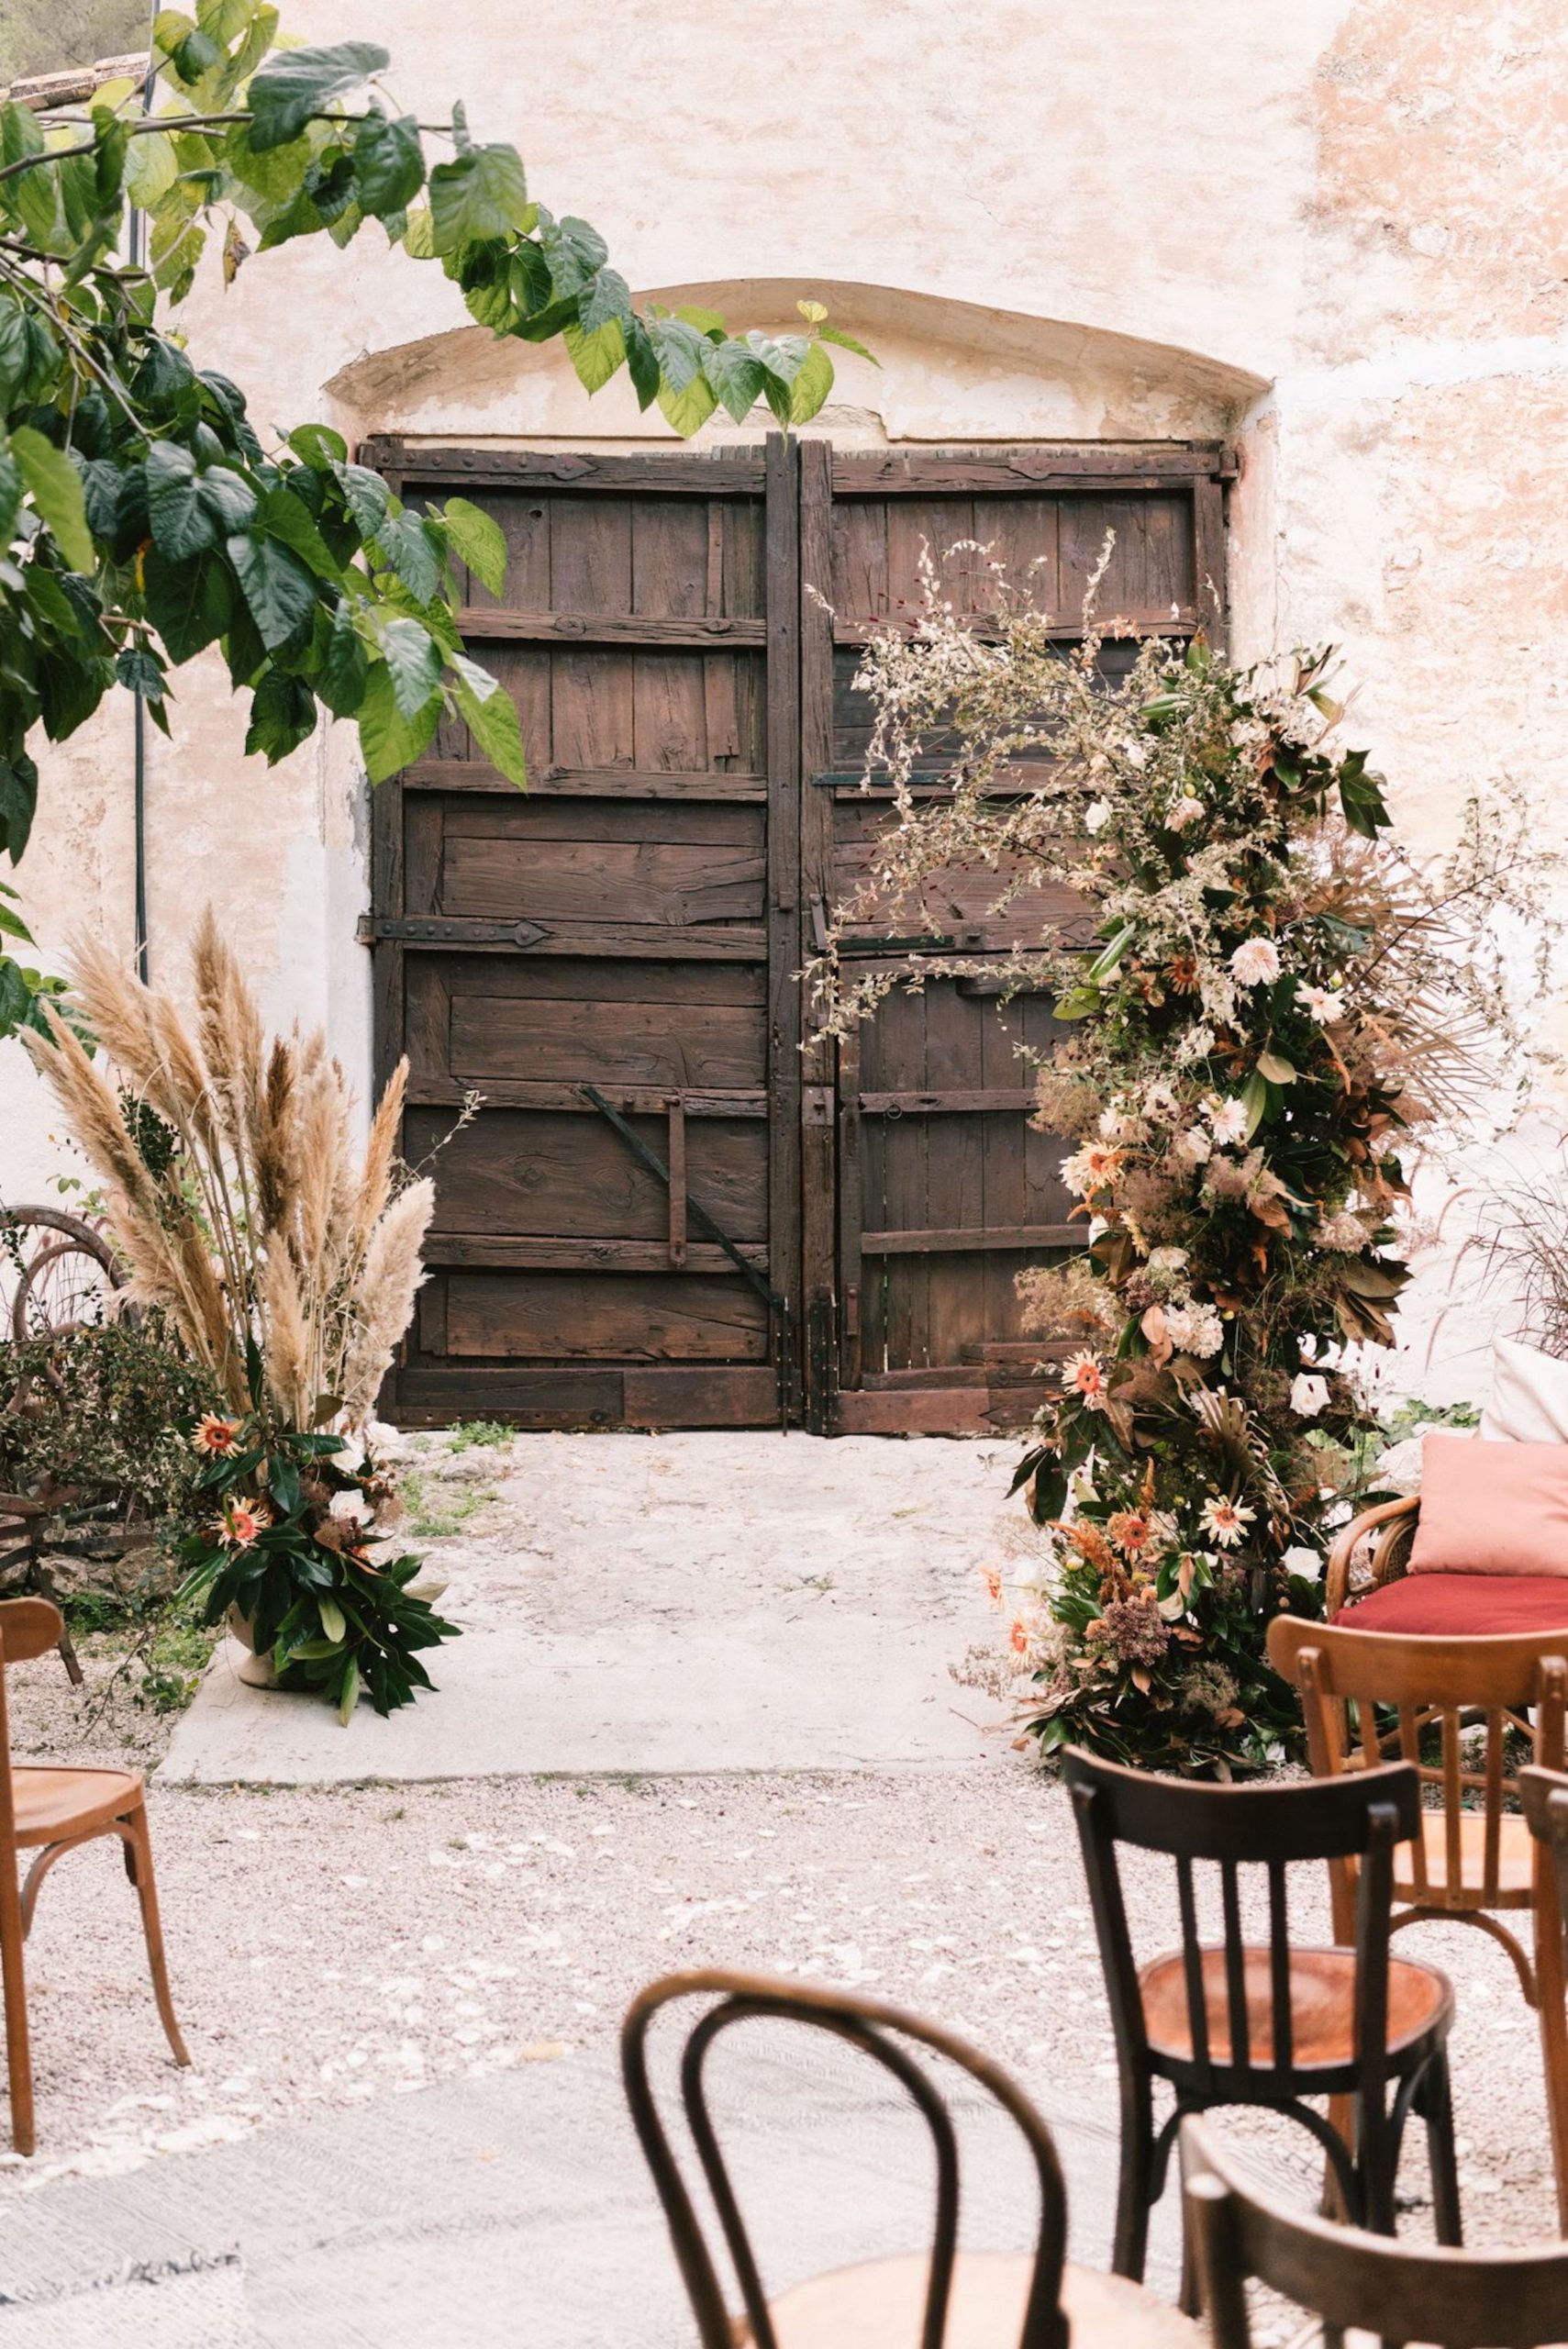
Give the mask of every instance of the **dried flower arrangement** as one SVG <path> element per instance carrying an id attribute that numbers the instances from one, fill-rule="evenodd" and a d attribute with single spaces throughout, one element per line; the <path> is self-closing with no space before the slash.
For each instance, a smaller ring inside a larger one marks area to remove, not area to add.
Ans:
<path id="1" fill-rule="evenodd" d="M 87 941 L 76 952 L 71 1009 L 113 1064 L 119 1089 L 97 1067 L 71 1024 L 51 1010 L 28 1045 L 106 1189 L 109 1229 L 138 1302 L 159 1309 L 218 1402 L 189 1432 L 198 1453 L 202 1520 L 183 1544 L 187 1595 L 204 1599 L 209 1622 L 231 1613 L 282 1679 L 324 1688 L 348 1722 L 362 1687 L 384 1714 L 431 1684 L 417 1653 L 455 1633 L 433 1610 L 417 1557 L 372 1558 L 396 1512 L 390 1480 L 363 1441 L 382 1377 L 412 1312 L 433 1187 L 403 1176 L 395 1153 L 406 1071 L 397 1069 L 376 1110 L 362 1157 L 352 1147 L 352 1097 L 320 1034 L 267 1040 L 255 999 L 209 911 L 198 927 L 192 952 L 195 1033 L 171 997 L 128 974 L 106 947 Z"/>
<path id="2" fill-rule="evenodd" d="M 1084 908 L 1080 935 L 1019 941 L 1005 966 L 1009 982 L 1051 992 L 1062 1036 L 1038 1074 L 1038 1125 L 1071 1144 L 1061 1172 L 1085 1225 L 1085 1251 L 1022 1276 L 1029 1325 L 1066 1352 L 1017 1478 L 1047 1537 L 1048 1560 L 1013 1620 L 1013 1649 L 1038 1685 L 1029 1717 L 1045 1753 L 1074 1741 L 1127 1762 L 1188 1772 L 1255 1769 L 1298 1740 L 1299 1710 L 1263 1654 L 1267 1620 L 1282 1608 L 1315 1613 L 1333 1461 L 1373 1418 L 1352 1374 L 1355 1349 L 1387 1344 L 1406 1269 L 1397 1235 L 1414 1138 L 1472 1114 L 1526 1039 L 1514 968 L 1527 930 L 1547 946 L 1549 869 L 1529 838 L 1522 803 L 1471 804 L 1452 855 L 1425 869 L 1391 845 L 1381 785 L 1362 753 L 1329 747 L 1344 712 L 1329 693 L 1328 655 L 1296 656 L 1280 675 L 1232 670 L 1203 643 L 1143 642 L 1129 664 L 1109 662 L 1087 611 L 1084 643 L 1065 658 L 1044 617 L 999 576 L 986 628 L 953 612 L 929 562 L 918 622 L 872 643 L 858 680 L 876 711 L 871 762 L 893 781 L 897 813 L 862 889 L 835 918 L 908 931 L 957 864 L 994 869 L 1000 908 L 1026 886 L 1071 886 Z M 896 985 L 980 967 L 938 952 L 850 983 L 830 948 L 813 973 L 826 1019 L 841 1031 Z"/>

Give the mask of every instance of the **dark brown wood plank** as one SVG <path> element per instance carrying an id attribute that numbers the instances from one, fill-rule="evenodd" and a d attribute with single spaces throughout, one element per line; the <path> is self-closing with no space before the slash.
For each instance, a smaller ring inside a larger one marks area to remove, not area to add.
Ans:
<path id="1" fill-rule="evenodd" d="M 722 1249 L 711 1242 L 687 1242 L 684 1262 L 673 1265 L 668 1241 L 599 1238 L 574 1241 L 512 1234 L 503 1236 L 431 1233 L 423 1251 L 427 1263 L 434 1267 L 504 1269 L 517 1271 L 606 1271 L 661 1274 L 675 1270 L 740 1278 L 739 1270 Z M 740 1252 L 747 1262 L 766 1272 L 766 1249 L 746 1245 Z"/>
<path id="2" fill-rule="evenodd" d="M 802 1397 L 801 1105 L 800 877 L 801 743 L 799 706 L 800 614 L 799 444 L 792 438 L 770 433 L 766 445 L 767 757 L 769 789 L 767 840 L 767 914 L 769 997 L 767 1081 L 773 1107 L 769 1128 L 769 1238 L 773 1286 L 785 1300 L 777 1365 L 783 1417 L 797 1415 Z"/>
<path id="3" fill-rule="evenodd" d="M 716 1369 L 628 1368 L 624 1375 L 624 1424 L 645 1429 L 767 1426 L 778 1420 L 777 1376 L 772 1367 L 753 1368 L 731 1364 Z"/>
<path id="4" fill-rule="evenodd" d="M 988 1413 L 988 1389 L 954 1386 L 927 1390 L 906 1388 L 878 1389 L 866 1386 L 857 1391 L 840 1393 L 834 1400 L 834 1432 L 840 1435 L 903 1435 L 907 1434 L 980 1435 L 994 1431 Z"/>
<path id="5" fill-rule="evenodd" d="M 1194 563 L 1199 621 L 1210 643 L 1221 651 L 1228 651 L 1229 635 L 1225 504 L 1225 488 L 1218 478 L 1197 481 L 1194 490 Z"/>
<path id="6" fill-rule="evenodd" d="M 546 924 L 592 921 L 612 905 L 620 924 L 688 929 L 709 923 L 756 921 L 762 916 L 764 867 L 761 848 L 665 841 L 495 837 L 449 827 L 443 845 L 440 902 L 428 910 L 450 917 L 522 919 Z"/>
<path id="7" fill-rule="evenodd" d="M 929 1362 L 929 1264 L 924 1253 L 909 1253 L 882 1265 L 885 1302 L 885 1367 L 890 1370 L 925 1367 Z M 884 1230 L 926 1228 L 929 1120 L 880 1121 L 884 1142 Z M 889 996 L 878 1008 L 873 1025 L 883 1078 L 922 1085 L 926 1076 L 927 994 L 898 991 Z M 862 1254 L 893 1252 L 866 1249 L 867 1231 L 862 1230 Z M 873 1230 L 879 1228 L 868 1206 L 865 1222 Z"/>
<path id="8" fill-rule="evenodd" d="M 626 768 L 601 770 L 558 769 L 530 766 L 527 789 L 530 801 L 550 796 L 734 803 L 763 802 L 767 796 L 765 778 L 730 770 L 719 774 L 672 773 Z M 517 787 L 484 763 L 427 760 L 404 772 L 402 780 L 406 789 L 427 792 L 460 790 L 515 799 Z"/>
<path id="9" fill-rule="evenodd" d="M 495 607 L 463 607 L 457 618 L 465 640 L 479 645 L 493 640 L 578 647 L 704 649 L 714 645 L 762 646 L 765 642 L 765 623 L 760 619 L 695 616 L 688 618 L 602 612 L 522 610 Z"/>
<path id="10" fill-rule="evenodd" d="M 928 1177 L 926 1218 L 932 1229 L 984 1229 L 986 1219 L 983 1165 L 984 1118 L 977 1114 L 956 1114 L 928 1120 Z M 933 1364 L 961 1361 L 966 1344 L 982 1340 L 985 1333 L 984 1282 L 973 1263 L 962 1255 L 934 1259 L 929 1268 L 929 1355 Z M 926 1079 L 934 1089 L 952 1087 L 972 1072 L 981 1054 L 981 1030 L 988 1016 L 987 1008 L 959 996 L 952 981 L 934 982 L 929 990 Z"/>
<path id="11" fill-rule="evenodd" d="M 762 1014 L 767 1002 L 765 974 L 751 965 L 706 958 L 700 962 L 642 959 L 630 965 L 600 957 L 550 960 L 532 952 L 481 959 L 454 953 L 423 958 L 409 978 L 411 995 L 427 983 L 426 973 L 432 968 L 446 973 L 448 984 L 494 996 L 534 999 L 580 1000 L 591 996 L 604 1001 L 667 1005 L 671 1024 L 678 1027 L 695 1008 L 708 1004 L 745 1005 Z"/>
<path id="12" fill-rule="evenodd" d="M 825 1434 L 831 1424 L 831 1398 L 839 1376 L 837 1107 L 837 1056 L 833 1041 L 821 1031 L 819 1010 L 801 989 L 802 1053 L 801 1200 L 802 1287 L 807 1328 L 805 1402 L 808 1427 Z M 831 592 L 833 562 L 828 443 L 812 440 L 801 448 L 800 759 L 803 774 L 831 752 L 832 651 L 829 619 L 822 602 Z M 831 899 L 834 808 L 821 796 L 803 788 L 799 814 L 800 891 L 796 952 L 803 963 L 811 949 L 810 906 Z"/>
<path id="13" fill-rule="evenodd" d="M 862 1093 L 859 1097 L 859 1109 L 866 1116 L 1026 1111 L 1033 1106 L 1034 1093 L 1028 1088 L 959 1088 L 941 1090 Z"/>
<path id="14" fill-rule="evenodd" d="M 858 1028 L 840 1040 L 838 1050 L 839 1130 L 837 1171 L 840 1324 L 839 1386 L 856 1386 L 861 1383 L 862 1328 L 862 1271 L 861 1241 L 863 1211 L 862 1108 L 864 1097 L 860 1087 L 861 1035 Z"/>
<path id="15" fill-rule="evenodd" d="M 477 1119 L 453 1137 L 436 1159 L 435 1245 L 460 1238 L 641 1241 L 668 1247 L 667 1191 L 603 1117 L 565 1111 L 526 1112 L 486 1106 Z M 737 1245 L 764 1249 L 767 1238 L 767 1140 L 759 1121 L 692 1120 L 688 1137 L 688 1190 Z M 408 1114 L 408 1142 L 416 1159 L 430 1151 L 450 1129 L 446 1112 L 419 1106 Z M 664 1118 L 640 1113 L 630 1120 L 640 1141 L 661 1156 L 665 1143 Z"/>
<path id="16" fill-rule="evenodd" d="M 447 1275 L 447 1348 L 453 1357 L 643 1361 L 763 1360 L 768 1347 L 767 1308 L 744 1281 L 710 1275 L 459 1272 Z"/>
<path id="17" fill-rule="evenodd" d="M 595 797 L 578 803 L 562 798 L 498 800 L 491 795 L 453 795 L 441 803 L 425 797 L 421 808 L 444 827 L 446 840 L 462 837 L 506 841 L 649 844 L 658 849 L 695 845 L 715 848 L 743 847 L 762 855 L 765 821 L 753 807 L 708 801 L 673 805 L 651 800 L 618 806 Z"/>
<path id="18" fill-rule="evenodd" d="M 596 1117 L 599 1113 L 584 1099 L 580 1084 L 535 1082 L 486 1078 L 483 1092 L 484 1107 L 560 1110 Z M 684 1097 L 687 1119 L 739 1119 L 762 1120 L 768 1114 L 768 1096 L 762 1091 L 688 1091 Z M 406 1097 L 411 1107 L 460 1106 L 471 1089 L 457 1079 L 410 1075 Z M 662 1087 L 602 1086 L 597 1087 L 622 1116 L 657 1115 L 667 1098 Z"/>
<path id="19" fill-rule="evenodd" d="M 666 1007 L 599 1000 L 530 1002 L 454 989 L 450 1027 L 450 1074 L 483 1088 L 489 1074 L 538 1081 L 591 1081 L 599 1086 L 621 1085 L 721 1089 L 728 1085 L 752 1087 L 762 1083 L 766 1064 L 766 1037 L 762 1019 L 744 1007 L 712 1006 L 673 1028 Z"/>
<path id="20" fill-rule="evenodd" d="M 758 496 L 764 486 L 762 452 L 727 451 L 712 454 L 662 451 L 634 455 L 428 445 L 398 436 L 373 436 L 361 443 L 361 461 L 383 471 L 400 468 L 413 484 L 427 484 L 444 496 L 462 487 L 465 479 L 481 479 L 489 486 L 515 484 L 542 491 L 698 496 Z"/>
<path id="21" fill-rule="evenodd" d="M 625 1422 L 624 1380 L 621 1372 L 556 1366 L 541 1371 L 414 1365 L 396 1373 L 387 1407 L 395 1424 L 405 1427 L 444 1426 L 466 1419 L 497 1419 L 522 1429 L 541 1430 L 617 1426 Z"/>
<path id="22" fill-rule="evenodd" d="M 862 1253 L 884 1255 L 932 1255 L 943 1253 L 1067 1248 L 1081 1244 L 1082 1231 L 1079 1224 L 1057 1224 L 992 1229 L 981 1227 L 961 1228 L 896 1229 L 862 1231 L 861 1243 Z"/>

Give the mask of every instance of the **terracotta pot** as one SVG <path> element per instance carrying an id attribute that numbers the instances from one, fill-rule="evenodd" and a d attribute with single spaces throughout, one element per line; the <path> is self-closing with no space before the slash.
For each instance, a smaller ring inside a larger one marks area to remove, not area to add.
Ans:
<path id="1" fill-rule="evenodd" d="M 237 1675 L 243 1685 L 265 1688 L 275 1687 L 278 1684 L 271 1652 L 259 1655 L 255 1652 L 252 1622 L 235 1608 L 231 1608 L 227 1618 L 228 1629 L 239 1643 L 248 1652 L 245 1659 L 237 1668 Z"/>

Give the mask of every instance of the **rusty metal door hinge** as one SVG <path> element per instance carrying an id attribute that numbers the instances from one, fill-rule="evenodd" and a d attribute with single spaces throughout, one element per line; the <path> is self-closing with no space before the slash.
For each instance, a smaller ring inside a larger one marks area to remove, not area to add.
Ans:
<path id="1" fill-rule="evenodd" d="M 430 918 L 391 918 L 361 916 L 356 932 L 361 943 L 373 944 L 384 941 L 452 946 L 506 944 L 527 948 L 550 937 L 550 930 L 528 920 L 506 921 Z"/>

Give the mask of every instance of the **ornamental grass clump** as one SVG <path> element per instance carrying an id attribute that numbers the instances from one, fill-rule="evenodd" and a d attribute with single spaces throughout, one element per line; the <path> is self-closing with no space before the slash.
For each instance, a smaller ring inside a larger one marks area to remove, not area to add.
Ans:
<path id="1" fill-rule="evenodd" d="M 394 1072 L 361 1152 L 353 1146 L 351 1094 L 321 1034 L 267 1039 L 254 997 L 208 911 L 191 952 L 195 1021 L 188 1025 L 172 998 L 129 975 L 108 949 L 89 941 L 77 950 L 71 1008 L 114 1069 L 106 1076 L 65 1019 L 48 1012 L 48 1034 L 25 1040 L 106 1189 L 108 1225 L 136 1302 L 158 1309 L 199 1371 L 216 1403 L 188 1432 L 199 1455 L 197 1522 L 182 1546 L 188 1595 L 204 1600 L 209 1622 L 231 1614 L 282 1680 L 322 1687 L 348 1720 L 362 1687 L 384 1714 L 431 1684 L 417 1653 L 455 1633 L 431 1609 L 416 1556 L 373 1557 L 395 1512 L 391 1481 L 364 1440 L 376 1395 L 423 1278 L 420 1249 L 434 1199 L 429 1181 L 409 1179 L 395 1157 L 406 1064 Z"/>
<path id="2" fill-rule="evenodd" d="M 859 679 L 877 711 L 871 760 L 893 779 L 897 818 L 842 922 L 941 926 L 942 874 L 954 866 L 990 865 L 1003 908 L 1024 888 L 1072 889 L 1083 916 L 1068 931 L 1018 941 L 1004 978 L 1052 994 L 1060 1040 L 1038 1069 L 1038 1126 L 1065 1141 L 1060 1174 L 1085 1233 L 1083 1252 L 1028 1271 L 1018 1283 L 1051 1386 L 1017 1478 L 1046 1538 L 1045 1570 L 1018 1608 L 1012 1646 L 1037 1683 L 1031 1722 L 1047 1753 L 1075 1742 L 1121 1760 L 1185 1772 L 1254 1769 L 1299 1743 L 1299 1706 L 1265 1661 L 1266 1625 L 1278 1610 L 1318 1611 L 1323 1543 L 1341 1463 L 1373 1416 L 1354 1376 L 1360 1349 L 1387 1345 L 1407 1271 L 1399 1238 L 1418 1140 L 1462 1130 L 1524 1069 L 1527 1017 L 1518 964 L 1546 983 L 1552 872 L 1518 797 L 1468 805 L 1452 855 L 1423 867 L 1393 846 L 1382 789 L 1362 751 L 1340 750 L 1326 654 L 1296 656 L 1278 675 L 1231 669 L 1203 643 L 1144 642 L 1121 678 L 1106 678 L 1095 629 L 1071 658 L 1051 640 L 1050 621 L 1001 583 L 984 631 L 951 611 L 930 567 L 917 628 L 873 642 Z M 982 967 L 935 951 L 851 983 L 829 951 L 815 975 L 831 1025 L 864 1017 L 891 985 Z"/>

